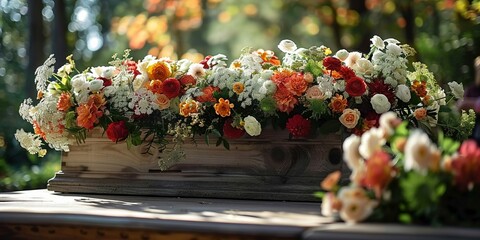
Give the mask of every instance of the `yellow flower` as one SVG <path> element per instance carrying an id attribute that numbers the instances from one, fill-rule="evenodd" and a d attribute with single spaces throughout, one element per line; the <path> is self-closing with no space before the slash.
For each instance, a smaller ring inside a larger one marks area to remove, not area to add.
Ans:
<path id="1" fill-rule="evenodd" d="M 150 80 L 158 80 L 163 81 L 168 78 L 171 74 L 170 66 L 166 63 L 162 61 L 159 61 L 147 67 L 147 70 L 148 76 Z"/>
<path id="2" fill-rule="evenodd" d="M 239 94 L 243 92 L 244 90 L 244 84 L 240 82 L 235 82 L 233 85 L 233 91 L 237 94 Z"/>
<path id="3" fill-rule="evenodd" d="M 214 104 L 214 108 L 217 115 L 219 115 L 223 117 L 230 116 L 231 112 L 231 108 L 235 107 L 234 106 L 234 104 L 231 104 L 228 99 L 226 100 L 222 98 L 220 98 L 218 103 Z"/>

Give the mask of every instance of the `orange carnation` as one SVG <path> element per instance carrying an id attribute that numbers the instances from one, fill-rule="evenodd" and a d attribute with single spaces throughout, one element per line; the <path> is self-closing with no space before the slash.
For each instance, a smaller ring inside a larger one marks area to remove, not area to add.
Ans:
<path id="1" fill-rule="evenodd" d="M 218 91 L 220 90 L 218 87 L 208 86 L 202 90 L 203 93 L 204 94 L 197 97 L 196 100 L 200 102 L 212 102 L 212 103 L 216 102 L 216 99 L 213 97 L 213 93 Z"/>
<path id="2" fill-rule="evenodd" d="M 98 109 L 92 101 L 87 102 L 89 103 L 81 104 L 76 110 L 78 115 L 77 120 L 77 125 L 84 128 L 88 129 L 92 129 L 94 128 L 94 124 L 98 123 L 98 119 L 103 115 L 103 112 L 99 111 Z"/>
<path id="3" fill-rule="evenodd" d="M 307 90 L 308 86 L 308 85 L 303 76 L 301 73 L 294 73 L 286 79 L 285 86 L 291 93 L 297 96 L 300 96 Z"/>
<path id="4" fill-rule="evenodd" d="M 162 81 L 168 78 L 171 74 L 170 66 L 165 62 L 161 61 L 159 61 L 147 67 L 147 71 L 149 79 L 154 80 L 158 80 Z"/>
<path id="5" fill-rule="evenodd" d="M 67 111 L 72 105 L 71 99 L 71 95 L 68 93 L 63 92 L 60 96 L 57 103 L 57 109 L 60 111 Z"/>
<path id="6" fill-rule="evenodd" d="M 274 98 L 277 104 L 277 108 L 282 112 L 291 112 L 295 106 L 298 102 L 298 100 L 287 88 L 282 85 L 277 88 L 277 90 L 274 95 Z"/>
<path id="7" fill-rule="evenodd" d="M 332 99 L 329 105 L 329 106 L 335 114 L 336 113 L 341 113 L 344 111 L 348 104 L 347 100 L 345 99 L 344 98 L 342 95 L 336 94 Z"/>
<path id="8" fill-rule="evenodd" d="M 99 118 L 103 116 L 103 112 L 99 109 L 106 104 L 103 94 L 92 94 L 89 98 L 88 102 L 83 104 L 76 108 L 76 111 L 78 115 L 77 120 L 77 125 L 84 128 L 89 129 L 93 129 L 95 124 L 99 122 Z"/>
<path id="9" fill-rule="evenodd" d="M 34 129 L 34 133 L 40 136 L 44 139 L 46 139 L 46 133 L 42 131 L 37 121 L 34 121 L 33 124 Z"/>
<path id="10" fill-rule="evenodd" d="M 234 106 L 234 104 L 231 104 L 228 99 L 226 100 L 222 98 L 220 98 L 218 102 L 214 106 L 215 111 L 217 115 L 219 115 L 223 117 L 230 116 L 231 112 L 231 108 L 235 107 Z"/>

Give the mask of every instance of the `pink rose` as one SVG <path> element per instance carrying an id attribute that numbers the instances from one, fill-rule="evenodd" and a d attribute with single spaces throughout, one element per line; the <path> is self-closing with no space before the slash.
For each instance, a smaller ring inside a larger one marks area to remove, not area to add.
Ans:
<path id="1" fill-rule="evenodd" d="M 311 86 L 313 87 L 308 88 L 305 95 L 308 100 L 316 99 L 323 100 L 325 98 L 325 94 L 324 93 L 317 84 L 316 86 Z"/>
<path id="2" fill-rule="evenodd" d="M 162 110 L 166 109 L 170 107 L 170 99 L 164 94 L 158 94 L 157 97 L 157 103 L 159 106 L 160 110 Z"/>

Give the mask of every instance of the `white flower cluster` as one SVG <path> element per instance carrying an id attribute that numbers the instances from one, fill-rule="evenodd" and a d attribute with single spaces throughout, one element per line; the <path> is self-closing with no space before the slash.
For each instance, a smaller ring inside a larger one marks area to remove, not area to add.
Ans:
<path id="1" fill-rule="evenodd" d="M 132 100 L 128 103 L 128 107 L 133 110 L 136 115 L 149 114 L 153 113 L 154 110 L 158 110 L 159 109 L 159 105 L 157 103 L 157 98 L 154 93 L 145 89 L 141 89 L 135 92 L 134 92 L 130 98 Z"/>
<path id="2" fill-rule="evenodd" d="M 385 76 L 385 83 L 389 84 L 395 87 L 399 84 L 404 84 L 407 79 L 407 65 L 408 61 L 406 57 L 405 53 L 402 48 L 398 45 L 398 41 L 394 39 L 388 39 L 384 41 L 376 35 L 372 40 L 372 44 L 377 48 L 374 52 L 372 58 L 372 62 L 374 70 L 376 75 Z"/>
<path id="3" fill-rule="evenodd" d="M 41 92 L 45 92 L 47 87 L 49 78 L 53 76 L 54 70 L 54 65 L 56 61 L 52 53 L 47 59 L 42 66 L 38 67 L 35 72 L 36 78 L 35 76 L 35 81 L 37 90 Z"/>

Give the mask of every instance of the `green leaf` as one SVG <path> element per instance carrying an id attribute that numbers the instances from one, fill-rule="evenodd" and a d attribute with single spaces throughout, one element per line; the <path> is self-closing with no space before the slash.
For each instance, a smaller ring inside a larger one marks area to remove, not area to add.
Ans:
<path id="1" fill-rule="evenodd" d="M 224 138 L 221 139 L 223 139 L 222 142 L 223 140 L 223 145 L 225 149 L 230 150 L 230 145 L 228 141 Z"/>
<path id="2" fill-rule="evenodd" d="M 313 193 L 314 197 L 319 198 L 323 198 L 324 197 L 326 193 L 325 192 L 317 191 L 319 192 L 315 192 Z"/>
<path id="3" fill-rule="evenodd" d="M 219 137 L 216 143 L 216 145 L 217 147 L 223 143 L 221 142 L 223 142 L 221 137 Z"/>

